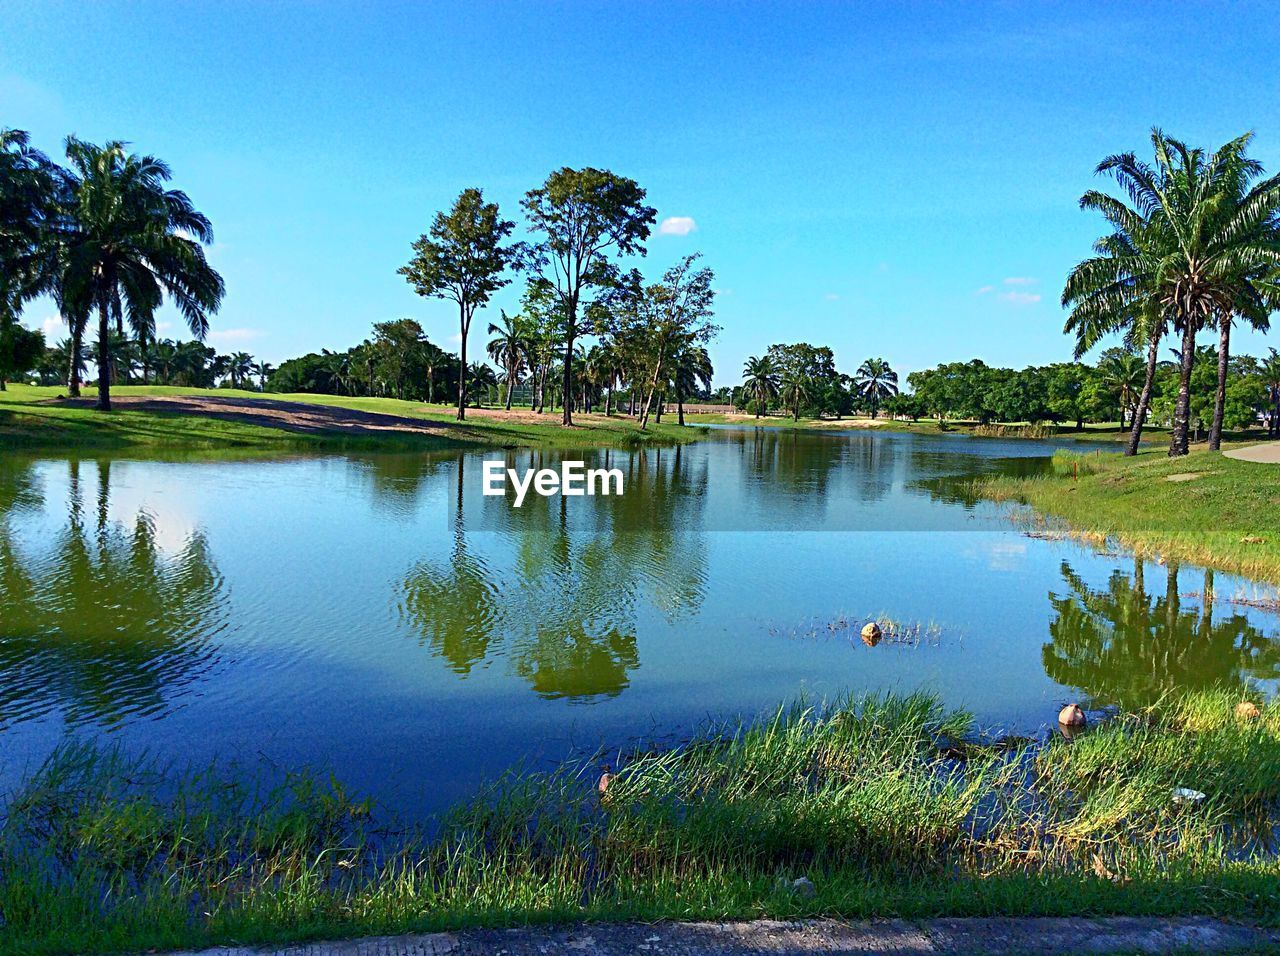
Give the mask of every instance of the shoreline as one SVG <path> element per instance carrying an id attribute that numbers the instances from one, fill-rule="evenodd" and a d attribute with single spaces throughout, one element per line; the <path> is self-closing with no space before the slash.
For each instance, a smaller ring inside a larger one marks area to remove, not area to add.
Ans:
<path id="1" fill-rule="evenodd" d="M 1276 825 L 1280 782 L 1280 705 L 1260 700 L 1243 714 L 1241 688 L 1182 694 L 1047 741 L 983 738 L 967 714 L 946 710 L 928 695 L 854 697 L 829 707 L 785 706 L 759 719 L 713 724 L 680 745 L 630 753 L 598 784 L 595 763 L 572 763 L 555 772 L 504 776 L 440 817 L 429 831 L 374 821 L 372 806 L 322 775 L 294 774 L 272 792 L 204 770 L 180 772 L 84 744 L 68 744 L 12 796 L 0 816 L 0 909 L 6 920 L 0 955 L 44 956 L 244 945 L 525 926 L 694 920 L 809 919 L 1100 916 L 1214 916 L 1280 926 L 1280 905 L 1273 892 L 1280 868 L 1275 852 L 1238 843 L 1242 827 Z M 1190 785 L 1205 794 L 1189 804 L 1170 797 Z"/>

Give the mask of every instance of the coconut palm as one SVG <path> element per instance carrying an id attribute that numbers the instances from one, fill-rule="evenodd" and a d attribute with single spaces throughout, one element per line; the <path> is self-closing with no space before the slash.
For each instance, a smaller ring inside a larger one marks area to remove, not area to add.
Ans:
<path id="1" fill-rule="evenodd" d="M 490 323 L 488 327 L 489 334 L 495 336 L 488 342 L 487 351 L 490 358 L 504 370 L 506 386 L 506 398 L 505 407 L 509 411 L 512 404 L 512 391 L 519 381 L 520 375 L 529 355 L 529 342 L 521 315 L 511 316 L 500 310 L 501 323 Z"/>
<path id="2" fill-rule="evenodd" d="M 1125 412 L 1132 407 L 1142 387 L 1145 376 L 1145 366 L 1143 361 L 1136 353 L 1125 351 L 1114 351 L 1105 355 L 1099 365 L 1103 386 L 1116 395 L 1120 411 L 1119 431 L 1123 432 L 1125 427 Z"/>
<path id="3" fill-rule="evenodd" d="M 129 153 L 122 142 L 112 142 L 100 147 L 70 136 L 65 144 L 70 167 L 59 287 L 61 303 L 79 325 L 95 309 L 98 315 L 99 409 L 110 410 L 110 378 L 109 335 L 113 320 L 118 333 L 126 321 L 139 340 L 154 340 L 154 316 L 166 295 L 182 314 L 195 338 L 202 340 L 208 329 L 208 316 L 219 308 L 224 291 L 223 278 L 208 264 L 201 245 L 213 242 L 210 221 L 196 209 L 184 192 L 165 188 L 172 175 L 168 166 L 154 157 Z"/>
<path id="4" fill-rule="evenodd" d="M 810 395 L 811 384 L 808 378 L 799 372 L 792 370 L 788 370 L 781 377 L 779 384 L 779 397 L 793 410 L 793 420 L 798 422 L 801 407 Z"/>
<path id="5" fill-rule="evenodd" d="M 50 267 L 54 261 L 48 241 L 51 221 L 56 215 L 56 176 L 54 168 L 45 155 L 30 146 L 28 134 L 21 130 L 0 128 L 0 326 L 13 322 L 27 298 L 46 290 L 46 283 L 51 274 Z"/>
<path id="6" fill-rule="evenodd" d="M 266 382 L 270 375 L 275 371 L 275 367 L 270 363 L 263 361 L 259 361 L 252 365 L 251 374 L 257 377 L 260 391 L 265 391 Z"/>
<path id="7" fill-rule="evenodd" d="M 749 357 L 744 364 L 743 375 L 743 387 L 751 396 L 755 404 L 756 418 L 760 417 L 763 410 L 767 410 L 768 403 L 778 396 L 780 383 L 778 367 L 770 355 Z"/>
<path id="8" fill-rule="evenodd" d="M 1147 343 L 1147 373 L 1134 418 L 1127 454 L 1135 454 L 1149 404 L 1160 339 L 1171 324 L 1182 336 L 1179 384 L 1170 455 L 1186 454 L 1190 403 L 1189 390 L 1196 332 L 1220 316 L 1235 313 L 1257 322 L 1276 293 L 1269 276 L 1280 255 L 1274 228 L 1275 207 L 1280 201 L 1280 182 L 1274 176 L 1245 190 L 1242 186 L 1260 173 L 1260 167 L 1244 155 L 1250 136 L 1239 137 L 1209 156 L 1155 130 L 1151 133 L 1156 165 L 1147 165 L 1130 152 L 1106 158 L 1097 171 L 1111 174 L 1128 196 L 1128 202 L 1094 190 L 1082 196 L 1081 207 L 1101 212 L 1115 231 L 1095 244 L 1097 255 L 1079 264 L 1068 277 L 1062 303 L 1072 309 L 1065 330 L 1077 334 L 1077 358 L 1108 333 L 1122 332 L 1128 344 Z"/>
<path id="9" fill-rule="evenodd" d="M 245 352 L 236 352 L 229 356 L 226 371 L 234 388 L 239 388 L 250 380 L 254 367 L 253 356 Z"/>
<path id="10" fill-rule="evenodd" d="M 493 369 L 484 362 L 474 362 L 469 365 L 467 377 L 468 381 L 467 386 L 477 407 L 483 404 L 483 396 L 488 388 L 497 385 L 497 378 Z"/>
<path id="11" fill-rule="evenodd" d="M 873 358 L 865 360 L 855 374 L 853 380 L 855 387 L 860 395 L 870 404 L 872 420 L 876 418 L 881 402 L 898 393 L 898 375 L 883 358 Z"/>

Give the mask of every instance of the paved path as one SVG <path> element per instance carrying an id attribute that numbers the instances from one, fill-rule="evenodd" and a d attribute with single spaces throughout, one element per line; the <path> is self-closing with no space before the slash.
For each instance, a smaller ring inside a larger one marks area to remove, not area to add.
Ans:
<path id="1" fill-rule="evenodd" d="M 1246 461 L 1276 464 L 1280 464 L 1280 442 L 1271 442 L 1223 451 L 1223 456 Z"/>
<path id="2" fill-rule="evenodd" d="M 794 922 L 762 921 L 728 923 L 593 924 L 557 929 L 519 929 L 387 937 L 269 949 L 226 947 L 202 951 L 199 956 L 432 956 L 582 956 L 589 953 L 604 956 L 720 954 L 742 956 L 757 954 L 1000 954 L 1033 953 L 1037 956 L 1064 954 L 1268 951 L 1280 952 L 1280 930 L 1265 930 L 1205 917 L 1186 918 L 1031 918 L 1017 919 L 983 918 L 929 920 L 916 923 L 898 920 L 858 921 L 813 920 Z"/>

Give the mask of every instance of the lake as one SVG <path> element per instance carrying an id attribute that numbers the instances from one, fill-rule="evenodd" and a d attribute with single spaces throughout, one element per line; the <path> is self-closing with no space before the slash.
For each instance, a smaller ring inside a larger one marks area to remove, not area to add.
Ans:
<path id="1" fill-rule="evenodd" d="M 564 452 L 495 451 L 245 459 L 6 457 L 0 464 L 0 786 L 7 788 L 62 739 L 91 737 L 196 765 L 215 761 L 328 770 L 399 815 L 438 811 L 512 765 L 539 767 L 604 748 L 675 739 L 710 719 L 755 714 L 802 695 L 816 701 L 858 691 L 928 689 L 993 730 L 1040 732 L 1068 700 L 1139 706 L 1168 689 L 1228 682 L 1273 693 L 1280 670 L 1280 618 L 1237 601 L 1266 591 L 1220 573 L 1207 604 L 1203 571 L 1162 567 L 1066 541 L 1028 535 L 1004 508 L 967 498 L 963 478 L 997 471 L 1029 473 L 1046 468 L 1056 443 L 894 433 L 720 429 L 682 448 Z M 527 498 L 522 509 L 480 493 L 485 458 L 546 468 L 566 457 L 624 470 L 627 490 L 620 498 Z M 864 646 L 858 629 L 874 616 L 896 624 L 878 647 Z"/>

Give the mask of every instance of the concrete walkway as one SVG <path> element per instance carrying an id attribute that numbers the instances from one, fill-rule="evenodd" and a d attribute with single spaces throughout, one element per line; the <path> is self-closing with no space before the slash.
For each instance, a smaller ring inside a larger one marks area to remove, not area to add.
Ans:
<path id="1" fill-rule="evenodd" d="M 226 947 L 202 951 L 198 956 L 445 956 L 581 956 L 587 954 L 626 956 L 643 953 L 688 956 L 695 954 L 866 954 L 1062 954 L 1280 951 L 1280 930 L 1265 930 L 1205 917 L 1161 919 L 1153 918 L 982 918 L 929 920 L 916 923 L 898 920 L 858 921 L 813 920 L 793 922 L 763 921 L 728 923 L 592 924 L 567 928 L 479 931 L 376 938 L 269 949 Z"/>
<path id="2" fill-rule="evenodd" d="M 1270 442 L 1224 451 L 1223 456 L 1231 458 L 1246 461 L 1263 463 L 1280 464 L 1280 442 Z"/>

